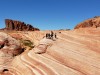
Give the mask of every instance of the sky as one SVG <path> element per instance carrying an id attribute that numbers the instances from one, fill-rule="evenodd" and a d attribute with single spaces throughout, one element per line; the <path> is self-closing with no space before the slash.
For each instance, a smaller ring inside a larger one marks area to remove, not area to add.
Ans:
<path id="1" fill-rule="evenodd" d="M 100 16 L 100 0 L 0 0 L 0 28 L 4 28 L 5 26 L 5 21 L 3 20 L 8 19 L 9 19 L 21 21 L 27 23 L 25 24 L 30 24 L 34 26 L 35 27 L 39 28 L 41 30 L 51 30 L 68 29 L 72 29 L 79 23 L 87 19 L 91 18 L 95 16 Z"/>

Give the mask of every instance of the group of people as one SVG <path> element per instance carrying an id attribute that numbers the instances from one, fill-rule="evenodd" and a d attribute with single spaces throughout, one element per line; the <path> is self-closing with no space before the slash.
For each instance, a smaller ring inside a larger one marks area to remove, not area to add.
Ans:
<path id="1" fill-rule="evenodd" d="M 56 32 L 55 34 L 52 30 L 51 33 L 46 33 L 46 38 L 49 39 L 57 38 Z"/>

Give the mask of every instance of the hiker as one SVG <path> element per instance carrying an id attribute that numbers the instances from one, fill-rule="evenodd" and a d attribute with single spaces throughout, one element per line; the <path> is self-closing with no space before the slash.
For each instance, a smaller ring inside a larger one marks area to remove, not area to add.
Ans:
<path id="1" fill-rule="evenodd" d="M 52 30 L 51 33 L 52 36 L 54 34 Z"/>
<path id="2" fill-rule="evenodd" d="M 51 39 L 51 37 L 50 33 L 46 33 L 46 37 L 47 39 Z"/>
<path id="3" fill-rule="evenodd" d="M 51 39 L 53 39 L 53 35 L 54 35 L 53 31 L 51 31 Z"/>
<path id="4" fill-rule="evenodd" d="M 46 33 L 46 38 L 48 38 L 48 33 Z"/>
<path id="5" fill-rule="evenodd" d="M 51 36 L 49 32 L 48 35 L 48 39 L 51 39 Z"/>
<path id="6" fill-rule="evenodd" d="M 55 34 L 55 38 L 57 38 L 56 32 Z"/>

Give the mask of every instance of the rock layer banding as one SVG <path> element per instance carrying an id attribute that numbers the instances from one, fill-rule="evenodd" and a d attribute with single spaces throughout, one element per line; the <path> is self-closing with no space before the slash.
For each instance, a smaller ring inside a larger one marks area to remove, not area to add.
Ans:
<path id="1" fill-rule="evenodd" d="M 15 56 L 20 54 L 21 52 L 22 54 L 22 49 L 19 41 L 18 41 L 7 34 L 2 32 L 0 32 L 0 72 L 1 72 L 5 69 L 7 69 L 10 63 Z"/>

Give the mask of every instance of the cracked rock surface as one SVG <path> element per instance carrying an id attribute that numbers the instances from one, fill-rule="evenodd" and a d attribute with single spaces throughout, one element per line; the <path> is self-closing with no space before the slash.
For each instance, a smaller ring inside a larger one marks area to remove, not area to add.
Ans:
<path id="1" fill-rule="evenodd" d="M 0 72 L 2 72 L 2 71 L 10 66 L 10 63 L 15 56 L 21 53 L 21 47 L 19 42 L 7 34 L 2 32 L 0 32 Z"/>

